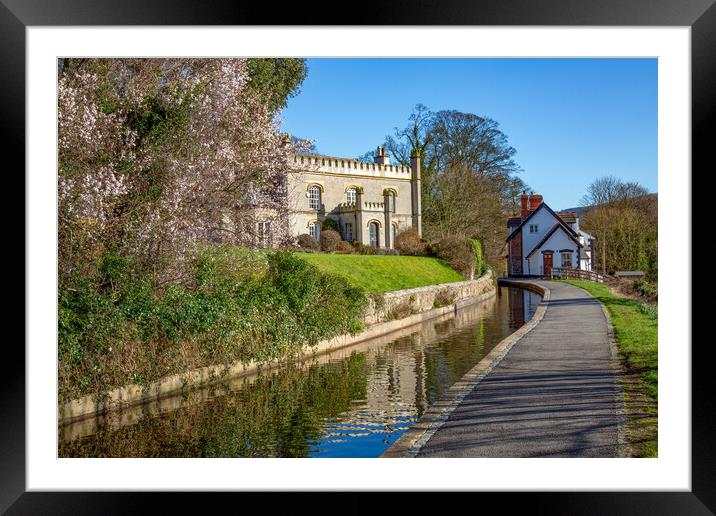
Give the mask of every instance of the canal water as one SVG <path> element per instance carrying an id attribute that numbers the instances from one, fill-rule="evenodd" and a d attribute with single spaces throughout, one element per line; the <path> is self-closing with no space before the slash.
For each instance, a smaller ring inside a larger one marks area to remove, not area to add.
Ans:
<path id="1" fill-rule="evenodd" d="M 59 457 L 378 457 L 447 390 L 502 340 L 531 318 L 541 299 L 537 294 L 517 288 L 499 287 L 495 297 L 389 335 L 294 364 L 229 381 L 107 415 L 59 427 Z"/>

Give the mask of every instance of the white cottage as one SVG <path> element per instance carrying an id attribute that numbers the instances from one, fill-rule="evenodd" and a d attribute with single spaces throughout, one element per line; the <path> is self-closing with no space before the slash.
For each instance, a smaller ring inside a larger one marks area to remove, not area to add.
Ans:
<path id="1" fill-rule="evenodd" d="M 542 202 L 542 196 L 534 194 L 527 195 L 524 191 L 521 197 L 521 212 L 519 217 L 513 217 L 507 220 L 508 231 L 507 244 L 508 249 L 507 262 L 508 276 L 550 276 L 552 267 L 577 268 L 584 270 L 592 270 L 593 237 L 579 228 L 579 220 L 575 212 L 555 212 L 547 204 Z"/>

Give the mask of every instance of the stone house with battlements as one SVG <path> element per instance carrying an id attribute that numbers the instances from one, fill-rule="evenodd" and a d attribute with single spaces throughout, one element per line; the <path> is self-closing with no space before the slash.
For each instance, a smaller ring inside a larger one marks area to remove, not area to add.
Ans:
<path id="1" fill-rule="evenodd" d="M 420 195 L 420 161 L 416 156 L 411 159 L 411 167 L 391 164 L 384 148 L 378 147 L 373 163 L 364 163 L 354 159 L 307 154 L 294 155 L 292 166 L 287 175 L 287 193 L 289 201 L 288 231 L 291 236 L 296 237 L 301 234 L 309 234 L 318 240 L 321 230 L 327 219 L 332 219 L 338 224 L 342 239 L 351 242 L 358 242 L 380 248 L 394 248 L 396 235 L 410 226 L 422 235 Z"/>
<path id="2" fill-rule="evenodd" d="M 533 194 L 527 195 L 524 191 L 521 197 L 521 211 L 519 216 L 509 218 L 507 222 L 508 232 L 507 243 L 507 276 L 549 276 L 553 267 L 593 270 L 594 238 L 579 228 L 579 218 L 575 212 L 555 212 L 544 202 L 541 195 Z"/>

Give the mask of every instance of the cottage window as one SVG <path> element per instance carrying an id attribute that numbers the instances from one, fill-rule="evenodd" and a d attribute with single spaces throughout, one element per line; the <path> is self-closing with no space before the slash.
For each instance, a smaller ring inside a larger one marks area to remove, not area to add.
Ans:
<path id="1" fill-rule="evenodd" d="M 344 227 L 344 236 L 346 241 L 351 242 L 353 241 L 353 238 L 352 223 L 346 223 Z"/>
<path id="2" fill-rule="evenodd" d="M 351 187 L 346 191 L 347 201 L 349 203 L 355 203 L 356 201 L 356 188 Z"/>
<path id="3" fill-rule="evenodd" d="M 311 185 L 309 192 L 309 208 L 316 211 L 320 210 L 321 202 L 321 191 L 320 187 L 316 185 Z"/>
<path id="4" fill-rule="evenodd" d="M 259 245 L 262 247 L 271 247 L 271 222 L 267 220 L 263 220 L 258 223 L 258 235 Z"/>
<path id="5" fill-rule="evenodd" d="M 320 234 L 321 230 L 320 225 L 317 221 L 314 221 L 309 224 L 309 233 L 315 240 L 319 240 L 320 238 Z"/>
<path id="6" fill-rule="evenodd" d="M 378 247 L 379 243 L 379 237 L 378 224 L 375 222 L 371 222 L 369 225 L 369 240 L 370 246 Z"/>
<path id="7" fill-rule="evenodd" d="M 536 224 L 531 224 L 529 229 L 530 231 L 530 233 L 537 233 L 538 231 L 538 225 Z"/>
<path id="8" fill-rule="evenodd" d="M 570 252 L 561 252 L 561 257 L 562 267 L 565 268 L 572 268 L 572 253 Z"/>

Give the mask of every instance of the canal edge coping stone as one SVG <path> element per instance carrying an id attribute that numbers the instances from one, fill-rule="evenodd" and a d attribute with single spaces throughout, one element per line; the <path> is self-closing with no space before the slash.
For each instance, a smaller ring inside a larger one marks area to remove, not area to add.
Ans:
<path id="1" fill-rule="evenodd" d="M 518 341 L 538 325 L 544 316 L 550 297 L 550 289 L 545 286 L 513 280 L 501 280 L 502 285 L 520 287 L 542 295 L 542 300 L 529 322 L 501 341 L 479 362 L 474 366 L 422 415 L 416 423 L 405 431 L 380 457 L 385 458 L 406 458 L 416 457 L 419 451 L 447 420 L 452 412 L 457 408 L 464 399 L 501 361 Z"/>
<path id="2" fill-rule="evenodd" d="M 113 389 L 108 392 L 92 394 L 68 401 L 58 407 L 58 424 L 63 425 L 124 408 L 179 394 L 189 388 L 209 385 L 223 381 L 240 377 L 263 370 L 269 370 L 279 366 L 286 361 L 277 361 L 261 364 L 252 361 L 248 363 L 237 362 L 229 365 L 218 365 L 208 366 L 177 374 L 168 376 L 152 382 L 148 386 L 136 385 L 127 385 Z M 380 337 L 440 316 L 454 312 L 463 307 L 484 301 L 496 295 L 497 287 L 493 284 L 490 290 L 478 296 L 460 299 L 449 305 L 425 311 L 402 318 L 373 325 L 357 335 L 344 334 L 320 342 L 314 346 L 304 346 L 297 359 L 302 360 L 356 344 L 372 338 Z M 484 280 L 492 276 L 489 270 L 485 275 L 473 281 Z"/>

